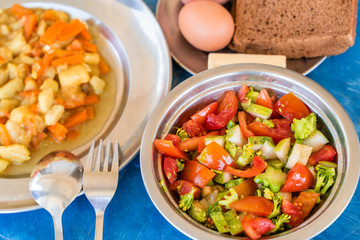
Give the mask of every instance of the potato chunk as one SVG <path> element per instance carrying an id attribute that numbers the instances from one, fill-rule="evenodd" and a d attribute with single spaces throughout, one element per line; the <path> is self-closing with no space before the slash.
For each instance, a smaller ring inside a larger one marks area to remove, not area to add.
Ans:
<path id="1" fill-rule="evenodd" d="M 9 41 L 5 42 L 5 46 L 9 48 L 13 55 L 17 55 L 21 53 L 23 49 L 26 45 L 26 41 L 21 31 L 19 31 L 15 33 Z"/>
<path id="2" fill-rule="evenodd" d="M 59 91 L 59 86 L 58 82 L 53 79 L 49 78 L 47 79 L 46 79 L 40 87 L 41 90 L 44 90 L 48 88 L 52 88 L 54 92 L 55 93 Z"/>
<path id="3" fill-rule="evenodd" d="M 97 53 L 85 53 L 84 62 L 88 64 L 99 64 L 100 60 L 100 55 Z"/>
<path id="4" fill-rule="evenodd" d="M 29 146 L 32 136 L 30 132 L 26 131 L 21 125 L 22 124 L 9 120 L 8 120 L 5 125 L 5 126 L 8 131 L 10 136 L 13 143 L 21 144 L 27 146 Z"/>
<path id="5" fill-rule="evenodd" d="M 73 65 L 75 66 L 71 66 L 66 70 L 59 73 L 59 77 L 60 83 L 62 88 L 67 89 L 74 89 L 77 91 L 80 84 L 89 82 L 90 77 L 85 67 L 81 65 Z"/>
<path id="6" fill-rule="evenodd" d="M 0 157 L 0 173 L 4 171 L 7 167 L 9 165 L 9 161 L 8 161 L 4 159 L 1 159 Z"/>
<path id="7" fill-rule="evenodd" d="M 16 99 L 10 98 L 12 99 L 1 99 L 0 102 L 0 115 L 1 117 L 6 116 L 8 116 L 11 111 L 20 104 L 20 101 Z"/>
<path id="8" fill-rule="evenodd" d="M 1 146 L 0 147 L 0 157 L 13 163 L 22 163 L 22 162 L 30 160 L 30 152 L 26 146 L 19 144 L 11 144 L 13 145 Z"/>
<path id="9" fill-rule="evenodd" d="M 5 85 L 0 88 L 0 99 L 11 98 L 12 98 L 19 92 L 24 88 L 24 84 L 21 78 L 16 78 L 12 80 L 11 80 L 5 84 Z"/>
<path id="10" fill-rule="evenodd" d="M 62 116 L 65 110 L 64 106 L 60 105 L 53 105 L 46 114 L 45 117 L 45 121 L 46 125 L 53 125 L 57 123 Z"/>
<path id="11" fill-rule="evenodd" d="M 100 78 L 96 76 L 93 76 L 90 80 L 90 85 L 91 85 L 93 89 L 95 94 L 99 95 L 103 93 L 104 89 L 106 84 L 105 81 Z"/>
<path id="12" fill-rule="evenodd" d="M 41 91 L 38 97 L 38 102 L 40 111 L 44 113 L 46 113 L 50 108 L 53 105 L 54 101 L 54 92 L 52 88 L 48 88 L 46 89 Z"/>

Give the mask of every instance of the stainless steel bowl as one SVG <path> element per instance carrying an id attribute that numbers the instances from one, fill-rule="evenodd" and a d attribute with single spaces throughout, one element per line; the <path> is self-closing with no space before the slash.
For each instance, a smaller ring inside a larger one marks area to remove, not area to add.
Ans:
<path id="1" fill-rule="evenodd" d="M 192 238 L 201 239 L 240 238 L 225 235 L 209 229 L 194 221 L 185 213 L 178 208 L 177 204 L 170 191 L 163 192 L 158 184 L 160 180 L 167 181 L 162 169 L 161 158 L 152 143 L 155 139 L 160 138 L 175 130 L 174 126 L 178 126 L 189 118 L 190 114 L 222 95 L 225 90 L 238 90 L 243 83 L 254 87 L 271 89 L 270 93 L 282 95 L 290 91 L 302 99 L 322 120 L 325 127 L 325 133 L 335 146 L 338 153 L 338 176 L 335 184 L 330 194 L 324 203 L 303 223 L 297 227 L 283 233 L 266 238 L 269 239 L 307 239 L 321 232 L 337 219 L 349 203 L 357 185 L 360 166 L 360 155 L 358 138 L 352 122 L 342 107 L 333 96 L 318 84 L 310 79 L 290 70 L 266 65 L 254 64 L 235 64 L 221 67 L 205 71 L 186 80 L 169 93 L 158 106 L 153 113 L 145 129 L 141 145 L 141 172 L 148 193 L 154 204 L 161 213 L 173 226 L 186 235 Z"/>

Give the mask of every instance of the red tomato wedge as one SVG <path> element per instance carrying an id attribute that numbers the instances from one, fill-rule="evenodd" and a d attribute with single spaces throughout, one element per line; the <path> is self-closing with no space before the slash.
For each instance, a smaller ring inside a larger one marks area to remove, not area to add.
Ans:
<path id="1" fill-rule="evenodd" d="M 264 161 L 261 157 L 257 156 L 256 155 L 253 159 L 252 165 L 249 169 L 243 170 L 236 169 L 230 166 L 227 166 L 225 170 L 227 172 L 239 177 L 249 178 L 254 177 L 262 172 L 266 169 L 268 165 L 266 161 Z"/>
<path id="2" fill-rule="evenodd" d="M 174 146 L 172 141 L 170 140 L 166 140 L 156 139 L 154 142 L 154 144 L 158 151 L 166 156 L 167 156 L 179 159 L 189 159 L 188 155 L 181 151 L 176 147 Z"/>
<path id="3" fill-rule="evenodd" d="M 238 102 L 234 91 L 227 91 L 221 101 L 217 110 L 217 114 L 213 113 L 210 113 L 207 117 L 205 123 L 205 128 L 209 130 L 216 130 L 226 126 L 229 121 L 233 119 L 237 111 L 238 106 Z"/>
<path id="4" fill-rule="evenodd" d="M 261 237 L 261 235 L 262 235 L 274 229 L 276 227 L 275 226 L 270 219 L 266 218 L 258 217 L 256 217 L 252 214 L 246 214 L 242 220 L 241 222 L 244 229 L 244 230 L 251 239 L 257 239 Z"/>
<path id="5" fill-rule="evenodd" d="M 244 197 L 249 196 L 254 196 L 257 188 L 257 186 L 253 179 L 254 178 L 249 178 L 247 179 L 236 186 L 235 185 L 234 189 L 237 193 L 239 197 L 244 196 Z"/>
<path id="6" fill-rule="evenodd" d="M 202 188 L 207 185 L 210 181 L 216 174 L 212 171 L 198 162 L 196 161 L 185 161 L 185 166 L 182 172 L 181 173 L 181 179 L 188 181 L 192 183 L 196 186 Z"/>
<path id="7" fill-rule="evenodd" d="M 291 92 L 283 96 L 276 102 L 274 106 L 274 110 L 280 114 L 280 115 L 289 120 L 293 121 L 294 118 L 299 119 L 303 118 L 309 115 L 311 113 L 310 112 L 306 105 L 298 98 L 292 93 Z"/>
<path id="8" fill-rule="evenodd" d="M 306 190 L 314 184 L 314 178 L 310 170 L 304 165 L 300 163 L 296 163 L 294 167 L 287 173 L 287 179 L 284 185 L 281 190 L 281 192 L 297 192 Z"/>
<path id="9" fill-rule="evenodd" d="M 252 213 L 258 216 L 262 216 L 266 217 L 270 215 L 273 210 L 273 202 L 263 197 L 253 196 L 248 196 L 233 202 L 229 205 L 230 208 L 240 212 L 243 212 Z"/>
<path id="10" fill-rule="evenodd" d="M 316 165 L 319 161 L 333 161 L 334 158 L 336 154 L 336 152 L 333 147 L 329 145 L 325 145 L 323 148 L 316 152 L 311 154 L 310 158 L 309 156 L 308 164 L 312 165 Z"/>
<path id="11" fill-rule="evenodd" d="M 254 133 L 249 130 L 246 122 L 246 115 L 244 111 L 239 111 L 238 114 L 239 125 L 242 133 L 246 138 L 249 138 L 250 136 L 254 136 Z"/>
<path id="12" fill-rule="evenodd" d="M 236 166 L 235 162 L 231 157 L 227 151 L 217 143 L 215 142 L 210 142 L 212 143 L 208 144 L 198 157 L 198 161 L 204 165 L 211 169 L 219 170 L 223 170 L 228 166 L 232 167 Z"/>
<path id="13" fill-rule="evenodd" d="M 164 160 L 164 170 L 165 174 L 168 179 L 170 183 L 171 184 L 176 181 L 177 177 L 178 168 L 177 161 L 176 159 L 169 157 L 165 157 Z"/>
<path id="14" fill-rule="evenodd" d="M 201 153 L 205 147 L 206 146 L 204 140 L 207 137 L 211 136 L 215 136 L 220 135 L 219 131 L 215 130 L 217 131 L 212 131 L 207 134 L 203 136 L 198 138 L 198 153 Z"/>
<path id="15" fill-rule="evenodd" d="M 190 182 L 182 180 L 176 180 L 175 182 L 170 185 L 170 190 L 174 191 L 176 190 L 179 194 L 180 196 L 183 195 L 193 192 L 194 199 L 195 198 L 199 198 L 201 193 L 201 190 L 193 184 Z"/>
<path id="16" fill-rule="evenodd" d="M 199 141 L 199 137 L 193 137 L 184 140 L 180 142 L 179 147 L 181 151 L 189 152 L 194 151 L 198 149 Z"/>
<path id="17" fill-rule="evenodd" d="M 186 133 L 187 132 L 189 136 L 190 137 L 196 137 L 201 136 L 206 134 L 206 130 L 203 126 L 203 125 L 193 120 L 189 120 L 182 125 L 184 126 L 182 126 Z"/>
<path id="18" fill-rule="evenodd" d="M 174 146 L 178 148 L 181 140 L 180 137 L 174 134 L 167 134 L 164 139 L 165 140 L 171 140 Z"/>
<path id="19" fill-rule="evenodd" d="M 288 214 L 291 216 L 289 224 L 290 225 L 294 227 L 297 226 L 303 222 L 304 220 L 309 214 L 313 208 L 316 203 L 317 200 L 320 195 L 319 193 L 307 192 L 301 192 L 300 194 L 293 203 L 290 202 L 285 199 L 283 199 L 281 208 L 283 213 Z"/>
<path id="20" fill-rule="evenodd" d="M 193 115 L 192 114 L 191 119 L 195 121 L 200 124 L 204 124 L 208 115 L 211 113 L 215 113 L 217 110 L 218 106 L 218 102 L 213 102 Z"/>
<path id="21" fill-rule="evenodd" d="M 275 144 L 276 144 L 283 139 L 288 138 L 294 139 L 294 136 L 292 131 L 291 130 L 291 121 L 290 121 L 286 119 L 273 119 L 274 124 L 274 128 L 270 128 L 264 124 L 259 122 L 253 122 L 248 125 L 248 129 L 256 136 L 267 136 L 272 137 L 273 140 Z"/>
<path id="22" fill-rule="evenodd" d="M 256 100 L 255 103 L 257 104 L 268 108 L 273 109 L 273 104 L 271 99 L 266 89 L 262 89 L 259 94 L 259 95 Z"/>
<path id="23" fill-rule="evenodd" d="M 238 93 L 237 94 L 237 98 L 239 102 L 242 102 L 247 101 L 246 96 L 247 92 L 248 94 L 249 88 L 249 87 L 245 85 L 242 85 L 240 88 Z"/>

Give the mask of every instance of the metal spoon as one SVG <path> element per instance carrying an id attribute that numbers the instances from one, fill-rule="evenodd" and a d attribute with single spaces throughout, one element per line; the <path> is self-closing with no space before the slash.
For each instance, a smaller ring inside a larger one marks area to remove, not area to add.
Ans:
<path id="1" fill-rule="evenodd" d="M 82 184 L 83 166 L 77 157 L 68 151 L 56 151 L 51 153 L 50 153 L 44 157 L 37 163 L 30 176 L 29 188 L 32 196 L 37 203 L 51 214 L 54 222 L 55 236 L 56 240 L 63 240 L 62 219 L 62 214 L 66 207 L 74 200 L 81 190 Z"/>

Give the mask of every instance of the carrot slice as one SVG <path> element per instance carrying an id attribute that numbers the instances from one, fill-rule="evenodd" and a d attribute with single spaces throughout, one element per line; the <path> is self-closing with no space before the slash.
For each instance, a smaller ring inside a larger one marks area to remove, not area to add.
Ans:
<path id="1" fill-rule="evenodd" d="M 71 141 L 72 140 L 76 139 L 79 135 L 79 131 L 75 128 L 71 129 L 70 129 L 67 134 L 67 139 Z"/>
<path id="2" fill-rule="evenodd" d="M 88 32 L 88 28 L 87 30 L 86 28 L 82 30 L 79 35 L 80 38 L 85 40 L 87 41 L 91 41 L 92 37 L 89 31 Z"/>
<path id="3" fill-rule="evenodd" d="M 9 133 L 4 124 L 0 124 L 0 133 L 1 141 L 4 146 L 9 145 L 13 144 L 12 143 L 12 141 Z"/>
<path id="4" fill-rule="evenodd" d="M 55 55 L 55 51 L 53 51 L 45 54 L 43 58 L 42 58 L 38 64 L 38 69 L 35 69 L 35 76 L 32 77 L 36 79 L 37 79 L 39 85 L 41 84 L 40 79 L 41 76 L 46 69 L 50 64 Z M 36 64 L 33 65 L 33 69 L 34 71 L 34 67 Z"/>
<path id="5" fill-rule="evenodd" d="M 29 108 L 31 109 L 29 109 L 30 111 L 31 112 L 36 114 L 40 113 L 40 110 L 38 106 L 36 105 L 38 104 L 31 104 Z"/>
<path id="6" fill-rule="evenodd" d="M 70 56 L 78 54 L 85 54 L 85 51 L 83 50 L 70 50 L 56 49 L 55 52 L 56 52 L 56 56 L 57 58 L 61 58 Z"/>
<path id="7" fill-rule="evenodd" d="M 96 53 L 97 51 L 97 47 L 96 45 L 91 43 L 87 41 L 80 41 L 82 45 L 83 49 L 87 50 L 85 51 Z"/>
<path id="8" fill-rule="evenodd" d="M 5 124 L 7 122 L 8 118 L 9 117 L 0 117 L 0 124 Z"/>
<path id="9" fill-rule="evenodd" d="M 93 120 L 95 115 L 94 112 L 94 108 L 92 106 L 88 106 L 83 108 L 86 110 L 87 114 L 87 118 L 91 120 L 92 118 Z"/>
<path id="10" fill-rule="evenodd" d="M 64 140 L 68 131 L 68 129 L 63 125 L 57 122 L 56 124 L 47 126 L 47 128 L 51 133 L 57 141 L 61 141 Z"/>
<path id="11" fill-rule="evenodd" d="M 80 124 L 88 119 L 87 112 L 84 108 L 83 110 L 77 113 L 76 113 L 70 117 L 65 121 L 64 126 L 68 129 L 72 128 Z"/>
<path id="12" fill-rule="evenodd" d="M 42 140 L 44 140 L 47 136 L 47 134 L 43 132 L 38 132 L 37 134 L 33 136 L 30 142 L 30 144 L 32 148 L 33 149 L 37 149 Z"/>
<path id="13" fill-rule="evenodd" d="M 13 4 L 10 10 L 10 12 L 14 15 L 19 19 L 24 16 L 27 15 L 31 14 L 34 12 L 30 9 L 28 9 L 16 3 L 14 4 Z"/>
<path id="14" fill-rule="evenodd" d="M 100 61 L 98 65 L 99 66 L 100 74 L 102 74 L 102 75 L 107 73 L 110 72 L 110 69 L 106 62 L 100 57 Z"/>
<path id="15" fill-rule="evenodd" d="M 66 26 L 57 37 L 58 40 L 61 41 L 65 41 L 70 39 L 78 34 L 84 29 L 87 27 L 77 19 L 74 19 L 68 24 Z"/>
<path id="16" fill-rule="evenodd" d="M 37 21 L 37 16 L 34 14 L 29 14 L 31 15 L 27 15 L 23 18 L 25 18 L 24 23 L 24 35 L 27 41 L 29 39 L 31 35 L 35 28 Z"/>
<path id="17" fill-rule="evenodd" d="M 59 16 L 57 15 L 55 10 L 51 9 L 47 10 L 46 10 L 43 15 L 43 19 L 49 21 L 55 21 L 59 20 Z"/>
<path id="18" fill-rule="evenodd" d="M 40 91 L 38 90 L 29 90 L 27 91 L 23 91 L 19 93 L 20 97 L 24 98 L 37 97 L 40 93 Z"/>
<path id="19" fill-rule="evenodd" d="M 0 65 L 6 62 L 7 60 L 1 56 L 0 57 Z"/>
<path id="20" fill-rule="evenodd" d="M 65 28 L 67 24 L 64 22 L 60 20 L 57 21 L 49 27 L 46 30 L 42 36 L 40 37 L 39 42 L 50 45 L 51 44 L 54 42 L 58 34 Z"/>
<path id="21" fill-rule="evenodd" d="M 80 64 L 84 62 L 84 55 L 82 54 L 77 54 L 70 56 L 56 59 L 52 61 L 52 66 L 56 66 L 65 65 L 71 65 Z"/>
<path id="22" fill-rule="evenodd" d="M 97 103 L 98 101 L 98 96 L 96 95 L 89 95 L 85 97 L 85 100 L 84 105 L 92 105 Z"/>

